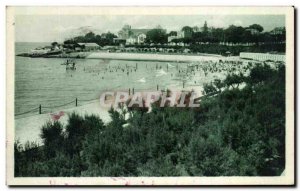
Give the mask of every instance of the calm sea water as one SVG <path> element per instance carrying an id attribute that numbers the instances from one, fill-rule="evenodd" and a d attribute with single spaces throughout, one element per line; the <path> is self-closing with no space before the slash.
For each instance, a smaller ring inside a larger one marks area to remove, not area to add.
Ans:
<path id="1" fill-rule="evenodd" d="M 166 88 L 172 85 L 181 86 L 182 82 L 174 75 L 177 70 L 176 63 L 156 62 L 129 61 L 111 60 L 87 59 L 77 59 L 76 62 L 77 71 L 66 71 L 65 65 L 61 65 L 67 59 L 49 58 L 29 58 L 15 56 L 15 115 L 36 108 L 41 104 L 42 106 L 54 106 L 70 102 L 77 98 L 80 100 L 86 100 L 99 98 L 100 94 L 105 91 L 112 90 L 123 90 L 128 91 L 129 88 L 135 88 L 136 91 L 141 90 L 155 90 L 158 83 L 160 88 Z M 49 45 L 49 43 L 16 43 L 16 54 L 21 53 L 28 52 L 32 49 L 40 46 Z M 116 71 L 116 68 L 124 68 L 126 65 L 131 68 L 129 74 L 120 70 Z M 181 63 L 179 68 L 186 68 L 186 64 Z M 137 72 L 133 69 L 138 64 Z M 158 65 L 159 70 L 155 69 Z M 166 69 L 169 63 L 168 70 Z"/>

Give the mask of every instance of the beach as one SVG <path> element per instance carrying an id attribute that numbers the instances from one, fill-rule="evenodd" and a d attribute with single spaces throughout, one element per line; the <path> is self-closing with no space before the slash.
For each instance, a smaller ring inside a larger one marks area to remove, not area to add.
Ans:
<path id="1" fill-rule="evenodd" d="M 88 59 L 106 59 L 123 60 L 144 61 L 150 61 L 171 62 L 193 62 L 207 60 L 211 60 L 226 59 L 226 57 L 220 56 L 222 55 L 208 54 L 201 54 L 197 55 L 193 54 L 185 54 L 187 55 L 181 54 L 172 54 L 152 53 L 124 53 L 104 52 L 92 52 L 85 57 Z"/>
<path id="2" fill-rule="evenodd" d="M 92 114 L 100 117 L 100 118 L 105 124 L 111 121 L 111 118 L 108 112 L 110 108 L 101 106 L 99 100 L 94 100 L 86 104 L 76 107 L 66 108 L 62 108 L 58 110 L 53 110 L 53 111 L 40 114 L 33 114 L 25 117 L 15 118 L 15 140 L 20 142 L 20 143 L 24 144 L 29 141 L 30 142 L 34 142 L 40 145 L 44 145 L 40 136 L 41 132 L 41 128 L 48 122 L 54 123 L 54 121 L 51 115 L 57 115 L 61 112 L 65 113 L 56 121 L 61 122 L 64 128 L 68 121 L 68 115 L 72 113 L 76 113 L 83 117 L 86 115 L 90 115 Z M 202 87 L 188 87 L 184 89 L 187 91 L 193 91 L 197 93 L 197 96 L 201 96 Z M 172 87 L 168 88 L 173 92 L 177 92 L 181 90 L 178 89 L 180 88 Z"/>
<path id="3" fill-rule="evenodd" d="M 39 143 L 37 144 L 42 145 L 42 141 L 40 135 L 42 126 L 48 122 L 53 122 L 53 119 L 51 118 L 51 114 L 57 114 L 61 111 L 63 111 L 64 115 L 60 117 L 58 121 L 62 123 L 64 125 L 66 125 L 68 120 L 68 115 L 74 112 L 82 116 L 94 114 L 94 115 L 98 115 L 104 123 L 108 123 L 111 120 L 108 111 L 109 108 L 106 108 L 100 107 L 100 104 L 98 100 L 96 100 L 92 103 L 86 104 L 81 106 L 65 109 L 63 109 L 43 114 L 38 114 L 31 116 L 26 117 L 17 119 L 15 119 L 15 139 L 19 141 L 23 144 L 27 142 L 27 141 Z"/>
<path id="4" fill-rule="evenodd" d="M 41 144 L 40 134 L 40 130 L 47 121 L 52 120 L 50 114 L 55 114 L 61 111 L 66 113 L 58 120 L 66 125 L 68 113 L 75 112 L 81 115 L 90 114 L 97 114 L 105 122 L 109 122 L 109 115 L 107 109 L 99 107 L 99 100 L 101 93 L 109 91 L 124 91 L 130 93 L 141 91 L 163 91 L 167 90 L 176 91 L 195 91 L 200 97 L 203 89 L 203 84 L 212 82 L 216 79 L 224 79 L 228 72 L 231 72 L 231 62 L 235 63 L 240 62 L 242 63 L 232 66 L 236 68 L 247 66 L 247 62 L 240 61 L 239 57 L 224 57 L 216 55 L 181 55 L 169 54 L 121 53 L 93 52 L 85 59 L 76 59 L 76 70 L 72 71 L 67 71 L 62 63 L 66 60 L 62 58 L 40 58 L 16 57 L 16 78 L 15 117 L 15 139 L 23 143 L 27 141 L 35 141 Z M 28 45 L 24 46 L 16 46 L 22 51 L 26 50 Z M 23 115 L 22 113 L 32 110 L 34 111 Z M 79 101 L 77 107 L 75 107 L 75 100 Z M 38 107 L 41 106 L 41 114 L 39 114 Z M 220 67 L 216 71 L 216 65 Z"/>

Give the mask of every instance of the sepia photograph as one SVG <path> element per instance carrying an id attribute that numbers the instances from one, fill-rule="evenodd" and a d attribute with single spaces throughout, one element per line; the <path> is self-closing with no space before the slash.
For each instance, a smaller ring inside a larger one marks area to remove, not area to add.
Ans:
<path id="1" fill-rule="evenodd" d="M 7 185 L 14 185 L 183 185 L 294 185 L 294 180 L 294 46 L 294 7 L 67 7 L 18 7 L 8 6 L 6 10 L 7 52 L 7 142 Z"/>

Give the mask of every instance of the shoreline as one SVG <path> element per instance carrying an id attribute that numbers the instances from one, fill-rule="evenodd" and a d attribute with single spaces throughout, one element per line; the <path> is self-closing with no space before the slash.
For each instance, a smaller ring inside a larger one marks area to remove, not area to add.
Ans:
<path id="1" fill-rule="evenodd" d="M 105 107 L 101 106 L 98 100 L 91 101 L 92 102 L 75 107 L 55 109 L 53 111 L 40 114 L 31 115 L 19 118 L 14 117 L 15 125 L 15 141 L 19 140 L 21 144 L 25 144 L 27 141 L 31 142 L 35 142 L 39 144 L 39 145 L 43 145 L 40 135 L 42 127 L 48 122 L 53 122 L 53 119 L 51 118 L 51 114 L 57 114 L 61 111 L 63 111 L 64 115 L 60 117 L 58 121 L 62 123 L 64 127 L 67 123 L 69 118 L 68 115 L 74 112 L 78 114 L 83 117 L 86 115 L 98 115 L 104 123 L 110 123 L 111 119 L 109 112 L 110 107 Z M 176 92 L 184 90 L 185 91 L 193 91 L 197 93 L 197 95 L 201 96 L 202 86 L 187 86 L 186 88 L 182 89 L 175 86 L 170 86 L 172 87 L 168 88 L 172 92 Z"/>
<path id="2" fill-rule="evenodd" d="M 236 56 L 230 57 L 226 57 L 216 54 L 208 54 L 204 53 L 198 54 L 190 54 L 162 53 L 149 53 L 133 52 L 135 53 L 129 52 L 102 52 L 98 51 L 100 52 L 74 52 L 67 54 L 45 55 L 33 55 L 28 53 L 24 53 L 16 55 L 16 56 L 36 58 L 63 58 L 86 59 L 110 59 L 119 60 L 142 61 L 150 61 L 173 62 L 190 62 L 201 61 L 205 60 L 206 57 L 212 59 L 210 58 L 223 59 L 233 58 Z"/>
<path id="3" fill-rule="evenodd" d="M 58 109 L 52 112 L 34 115 L 21 118 L 15 118 L 15 141 L 19 140 L 21 144 L 25 144 L 27 141 L 31 142 L 35 142 L 39 144 L 40 145 L 42 145 L 42 140 L 40 136 L 42 126 L 48 121 L 53 122 L 53 121 L 50 114 L 56 114 L 62 111 L 65 113 L 58 121 L 62 123 L 63 125 L 67 124 L 69 118 L 68 115 L 74 112 L 82 116 L 94 114 L 94 115 L 98 115 L 103 121 L 104 123 L 108 123 L 111 119 L 108 112 L 109 108 L 104 108 L 99 106 L 101 105 L 97 102 L 92 102 L 94 103 L 90 103 L 76 107 Z"/>
<path id="4" fill-rule="evenodd" d="M 29 53 L 25 53 L 17 54 L 16 56 L 24 57 L 37 58 L 54 58 L 77 59 L 97 59 L 116 60 L 139 61 L 146 61 L 169 62 L 180 62 L 184 63 L 195 62 L 210 60 L 222 61 L 227 60 L 235 60 L 239 59 L 243 60 L 264 61 L 270 60 L 274 61 L 278 61 L 285 62 L 285 54 L 277 54 L 261 53 L 245 52 L 241 52 L 239 56 L 224 56 L 216 54 L 201 53 L 195 54 L 191 53 L 187 54 L 169 53 L 153 52 L 148 53 L 142 52 L 110 52 L 96 51 L 94 52 L 74 52 L 68 53 L 52 54 L 34 55 Z"/>
<path id="5" fill-rule="evenodd" d="M 98 52 L 93 52 L 86 57 L 86 59 L 108 59 L 121 60 L 142 61 L 150 61 L 171 62 L 191 62 L 202 61 L 206 59 L 206 58 L 210 60 L 213 58 L 218 59 L 222 59 L 227 58 L 220 55 L 216 55 L 212 54 L 213 55 L 203 54 L 199 55 L 193 54 L 187 55 L 189 54 L 171 54 L 151 53 L 122 53 L 124 52 L 118 53 Z"/>

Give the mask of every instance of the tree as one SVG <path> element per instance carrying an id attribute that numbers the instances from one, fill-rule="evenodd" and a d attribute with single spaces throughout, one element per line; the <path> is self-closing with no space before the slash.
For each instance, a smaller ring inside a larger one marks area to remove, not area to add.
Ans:
<path id="1" fill-rule="evenodd" d="M 240 84 L 244 82 L 245 80 L 245 78 L 243 74 L 241 73 L 239 74 L 229 74 L 224 81 L 224 83 L 227 87 L 231 86 L 233 88 L 238 88 Z"/>
<path id="2" fill-rule="evenodd" d="M 106 33 L 104 33 L 106 39 L 108 40 L 109 44 L 113 44 L 113 39 L 118 37 L 114 34 L 110 32 Z"/>
<path id="3" fill-rule="evenodd" d="M 253 24 L 248 27 L 251 29 L 255 29 L 259 31 L 260 32 L 262 32 L 264 30 L 262 26 L 258 24 Z"/>
<path id="4" fill-rule="evenodd" d="M 59 44 L 56 42 L 52 42 L 51 45 L 53 47 L 57 46 Z"/>
<path id="5" fill-rule="evenodd" d="M 224 87 L 224 83 L 219 79 L 215 79 L 213 83 L 215 87 L 216 87 L 218 91 L 222 91 L 220 90 Z"/>
<path id="6" fill-rule="evenodd" d="M 56 156 L 57 153 L 63 141 L 62 128 L 62 127 L 61 123 L 56 121 L 57 122 L 51 123 L 49 122 L 42 127 L 41 137 L 43 140 L 45 151 L 46 156 L 49 158 Z"/>
<path id="7" fill-rule="evenodd" d="M 231 25 L 232 26 L 230 26 L 225 30 L 226 40 L 224 41 L 235 43 L 243 42 L 244 38 L 243 40 L 243 36 L 245 29 L 243 27 Z"/>
<path id="8" fill-rule="evenodd" d="M 151 43 L 166 43 L 167 41 L 167 35 L 165 30 L 156 28 L 157 29 L 153 29 L 147 32 L 146 37 L 146 42 Z"/>
<path id="9" fill-rule="evenodd" d="M 188 26 L 184 26 L 182 29 L 183 34 L 184 36 L 182 37 L 185 37 L 181 40 L 186 44 L 190 44 L 193 40 L 192 38 L 193 36 L 193 28 Z"/>
<path id="10" fill-rule="evenodd" d="M 203 27 L 203 32 L 205 35 L 208 31 L 208 28 L 206 20 Z"/>
<path id="11" fill-rule="evenodd" d="M 82 36 L 77 36 L 75 37 L 64 41 L 64 45 L 78 43 L 96 43 L 102 46 L 108 45 L 112 45 L 114 44 L 113 39 L 117 37 L 116 35 L 110 32 L 104 33 L 101 34 L 101 35 L 93 33 L 94 32 L 90 32 Z"/>
<path id="12" fill-rule="evenodd" d="M 92 32 L 87 33 L 85 36 L 84 35 L 86 42 L 93 42 L 95 39 L 95 34 Z"/>
<path id="13" fill-rule="evenodd" d="M 177 36 L 177 32 L 176 31 L 172 31 L 167 35 L 170 36 Z"/>
<path id="14" fill-rule="evenodd" d="M 249 78 L 249 82 L 250 84 L 254 84 L 265 81 L 273 76 L 273 71 L 269 65 L 263 64 L 265 65 L 258 65 L 251 70 L 250 73 Z"/>
<path id="15" fill-rule="evenodd" d="M 204 84 L 203 87 L 203 94 L 206 94 L 204 95 L 212 93 L 217 92 L 217 88 L 211 83 L 206 83 L 208 84 Z"/>
<path id="16" fill-rule="evenodd" d="M 203 34 L 200 32 L 197 32 L 193 33 L 193 38 L 192 38 L 194 43 L 199 42 L 201 42 L 203 39 Z"/>
<path id="17" fill-rule="evenodd" d="M 211 35 L 212 33 L 212 38 L 213 42 L 224 42 L 224 29 L 222 28 L 212 28 Z"/>
<path id="18" fill-rule="evenodd" d="M 192 33 L 193 32 L 193 28 L 188 26 L 184 26 L 181 30 L 185 32 Z"/>

